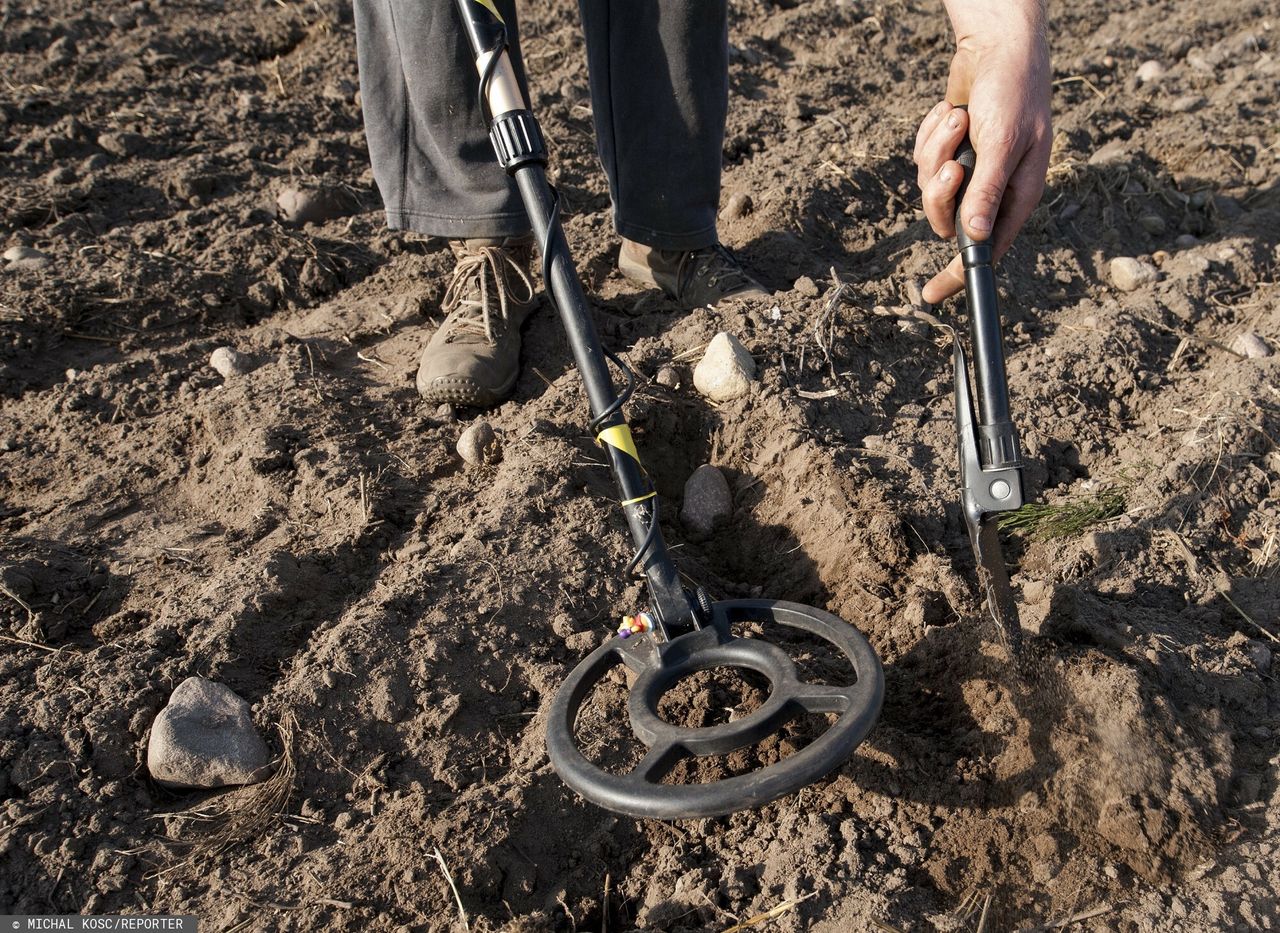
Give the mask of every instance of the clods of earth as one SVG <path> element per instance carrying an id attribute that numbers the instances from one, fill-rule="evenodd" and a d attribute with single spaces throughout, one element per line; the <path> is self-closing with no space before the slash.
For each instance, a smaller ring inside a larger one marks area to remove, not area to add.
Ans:
<path id="1" fill-rule="evenodd" d="M 950 256 L 922 219 L 908 155 L 918 117 L 942 95 L 952 42 L 940 7 L 754 0 L 733 4 L 722 232 L 773 297 L 691 314 L 619 277 L 606 186 L 595 157 L 577 6 L 556 0 L 521 11 L 535 106 L 551 141 L 569 236 L 606 341 L 639 375 L 630 414 L 680 568 L 719 598 L 763 595 L 824 606 L 864 631 L 886 664 L 885 713 L 865 744 L 829 778 L 757 810 L 688 823 L 635 822 L 584 804 L 554 776 L 544 752 L 544 715 L 563 676 L 643 603 L 643 588 L 620 573 L 632 553 L 556 315 L 544 307 L 525 328 L 525 367 L 512 400 L 487 414 L 422 405 L 412 384 L 418 354 L 438 323 L 451 254 L 441 241 L 386 230 L 366 162 L 350 9 L 343 3 L 55 3 L 4 8 L 0 131 L 0 908 L 24 913 L 196 913 L 211 930 L 442 930 L 468 923 L 473 930 L 722 930 L 776 909 L 764 930 L 993 929 L 1277 929 L 1280 698 L 1273 659 L 1280 627 L 1280 207 L 1275 8 L 1263 1 L 1052 4 L 1055 140 L 1045 199 L 999 271 L 1011 387 L 1033 500 L 1055 507 L 1005 534 L 1037 676 L 1019 679 L 981 606 L 956 490 L 948 328 L 964 331 L 963 305 L 920 308 L 919 284 Z M 700 725 L 763 701 L 759 685 L 706 673 L 663 700 L 671 721 Z M 148 768 L 148 749 L 180 735 L 214 742 L 172 749 L 203 768 L 225 737 L 218 722 L 242 730 L 240 770 L 174 782 Z M 682 775 L 699 781 L 780 758 L 805 740 L 799 733 Z M 716 396 L 699 391 L 708 344 L 722 367 Z M 590 741 L 623 742 L 616 717 L 599 715 Z M 203 700 L 222 712 L 191 713 L 192 677 Z"/>

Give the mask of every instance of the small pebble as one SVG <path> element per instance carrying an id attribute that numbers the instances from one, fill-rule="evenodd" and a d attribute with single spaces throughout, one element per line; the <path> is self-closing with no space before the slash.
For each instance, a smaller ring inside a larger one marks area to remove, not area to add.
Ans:
<path id="1" fill-rule="evenodd" d="M 1173 114 L 1188 113 L 1199 109 L 1206 104 L 1206 100 L 1203 96 L 1197 95 L 1185 95 L 1175 99 L 1166 105 L 1166 111 Z"/>
<path id="2" fill-rule="evenodd" d="M 1195 235 L 1183 233 L 1179 235 L 1175 240 L 1175 245 L 1181 249 L 1186 249 L 1194 247 L 1200 243 L 1199 239 Z"/>
<path id="3" fill-rule="evenodd" d="M 1161 80 L 1167 73 L 1165 66 L 1158 61 L 1154 60 L 1147 60 L 1141 64 L 1137 70 L 1136 75 L 1139 82 L 1144 83 L 1152 83 Z"/>
<path id="4" fill-rule="evenodd" d="M 501 457 L 501 445 L 493 428 L 487 421 L 478 420 L 463 431 L 456 445 L 457 454 L 468 464 L 477 465 L 497 462 Z"/>
<path id="5" fill-rule="evenodd" d="M 1147 233 L 1153 236 L 1158 236 L 1163 234 L 1167 228 L 1164 220 L 1161 216 L 1153 214 L 1148 214 L 1139 217 L 1139 223 Z"/>
<path id="6" fill-rule="evenodd" d="M 49 256 L 40 250 L 26 246 L 14 246 L 6 250 L 3 255 L 4 260 L 16 267 L 29 268 L 41 268 L 51 261 Z"/>
<path id="7" fill-rule="evenodd" d="M 223 346 L 214 350 L 210 358 L 209 365 L 226 380 L 249 373 L 252 369 L 249 359 L 232 348 Z"/>
<path id="8" fill-rule="evenodd" d="M 811 277 L 807 276 L 802 276 L 794 281 L 793 287 L 796 292 L 806 297 L 815 298 L 819 296 L 820 291 L 817 285 Z"/>
<path id="9" fill-rule="evenodd" d="M 1251 331 L 1246 331 L 1238 335 L 1232 345 L 1232 349 L 1250 359 L 1268 358 L 1272 352 L 1265 340 L 1258 333 Z"/>
<path id="10" fill-rule="evenodd" d="M 674 366 L 664 365 L 659 370 L 655 378 L 658 383 L 663 386 L 670 389 L 679 389 L 681 382 L 680 373 Z"/>
<path id="11" fill-rule="evenodd" d="M 1110 264 L 1110 276 L 1113 283 L 1123 291 L 1130 292 L 1156 281 L 1159 276 L 1158 270 L 1149 263 L 1129 257 L 1115 257 Z"/>
<path id="12" fill-rule="evenodd" d="M 709 464 L 705 464 L 698 467 L 688 479 L 684 488 L 684 497 L 680 515 L 685 528 L 697 535 L 709 535 L 732 516 L 733 510 L 732 496 L 727 480 L 719 469 Z"/>
<path id="13" fill-rule="evenodd" d="M 1265 674 L 1270 671 L 1272 663 L 1272 651 L 1265 645 L 1255 641 L 1250 643 L 1247 649 L 1249 655 L 1259 672 Z"/>
<path id="14" fill-rule="evenodd" d="M 719 332 L 711 341 L 703 357 L 694 370 L 694 386 L 701 394 L 713 401 L 727 401 L 741 397 L 749 392 L 756 373 L 755 363 L 750 354 L 735 337 L 725 332 Z"/>
<path id="15" fill-rule="evenodd" d="M 146 139 L 139 134 L 130 132 L 121 132 L 119 133 L 105 133 L 98 136 L 96 142 L 99 147 L 107 152 L 120 157 L 131 157 L 140 154 L 146 147 Z"/>
<path id="16" fill-rule="evenodd" d="M 451 403 L 446 402 L 439 405 L 435 412 L 436 417 L 445 422 L 450 423 L 456 421 L 457 415 L 455 406 Z"/>
<path id="17" fill-rule="evenodd" d="M 735 192 L 729 196 L 721 213 L 722 218 L 729 220 L 739 219 L 751 213 L 754 208 L 753 200 L 748 194 L 741 192 Z"/>
<path id="18" fill-rule="evenodd" d="M 291 224 L 298 225 L 323 222 L 355 213 L 359 206 L 354 197 L 344 189 L 323 187 L 319 188 L 286 188 L 277 197 L 277 205 L 281 219 Z"/>

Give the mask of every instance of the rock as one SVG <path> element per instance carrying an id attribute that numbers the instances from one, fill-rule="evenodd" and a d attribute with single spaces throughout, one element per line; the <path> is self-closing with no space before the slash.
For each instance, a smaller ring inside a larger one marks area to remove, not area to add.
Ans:
<path id="1" fill-rule="evenodd" d="M 1179 235 L 1175 240 L 1175 245 L 1181 249 L 1186 249 L 1194 247 L 1200 243 L 1199 239 L 1195 235 L 1183 233 Z"/>
<path id="2" fill-rule="evenodd" d="M 1256 667 L 1260 673 L 1266 674 L 1270 671 L 1272 663 L 1272 652 L 1267 646 L 1259 642 L 1253 641 L 1248 645 L 1247 652 Z"/>
<path id="3" fill-rule="evenodd" d="M 450 423 L 457 420 L 457 415 L 455 406 L 451 403 L 446 402 L 439 405 L 435 412 L 436 417 L 442 421 Z"/>
<path id="4" fill-rule="evenodd" d="M 1203 96 L 1193 94 L 1180 96 L 1166 104 L 1165 109 L 1168 113 L 1176 114 L 1192 112 L 1204 106 L 1207 101 Z"/>
<path id="5" fill-rule="evenodd" d="M 819 288 L 812 278 L 808 276 L 802 276 L 795 280 L 793 286 L 794 290 L 805 297 L 815 298 L 819 296 L 820 292 Z"/>
<path id="6" fill-rule="evenodd" d="M 315 188 L 288 188 L 280 192 L 276 200 L 280 218 L 293 225 L 323 222 L 355 213 L 359 206 L 354 196 L 344 189 L 329 187 Z"/>
<path id="7" fill-rule="evenodd" d="M 682 380 L 679 371 L 675 366 L 665 365 L 661 367 L 656 375 L 655 379 L 660 385 L 673 390 L 679 388 Z"/>
<path id="8" fill-rule="evenodd" d="M 43 252 L 34 248 L 26 246 L 13 246 L 4 252 L 3 257 L 8 263 L 11 269 L 41 269 L 51 264 L 51 258 Z"/>
<path id="9" fill-rule="evenodd" d="M 99 147 L 109 153 L 121 157 L 132 157 L 140 154 L 146 149 L 146 138 L 139 134 L 130 132 L 121 132 L 119 133 L 105 133 L 98 136 L 96 142 Z"/>
<path id="10" fill-rule="evenodd" d="M 210 788 L 259 782 L 270 774 L 270 754 L 251 721 L 249 705 L 226 686 L 193 675 L 179 685 L 153 724 L 147 752 L 147 766 L 153 778 L 162 785 L 178 788 Z"/>
<path id="11" fill-rule="evenodd" d="M 456 451 L 467 464 L 477 465 L 496 462 L 501 459 L 501 446 L 495 431 L 487 421 L 477 420 L 462 433 L 456 445 Z"/>
<path id="12" fill-rule="evenodd" d="M 52 186 L 57 186 L 70 184 L 76 180 L 77 176 L 74 170 L 69 166 L 64 165 L 51 170 L 45 177 L 46 183 Z"/>
<path id="13" fill-rule="evenodd" d="M 1129 146 L 1127 141 L 1116 139 L 1108 142 L 1093 153 L 1088 160 L 1089 165 L 1102 166 L 1127 162 L 1130 158 Z"/>
<path id="14" fill-rule="evenodd" d="M 1164 219 L 1158 215 L 1152 214 L 1144 215 L 1139 218 L 1139 223 L 1147 233 L 1153 236 L 1160 236 L 1166 231 L 1166 225 Z"/>
<path id="15" fill-rule="evenodd" d="M 701 394 L 714 401 L 727 401 L 741 397 L 749 392 L 756 373 L 755 364 L 751 356 L 736 338 L 726 332 L 719 332 L 711 341 L 703 357 L 694 369 L 694 385 Z"/>
<path id="16" fill-rule="evenodd" d="M 704 464 L 696 469 L 685 484 L 683 501 L 680 516 L 685 528 L 698 535 L 709 535 L 719 526 L 728 521 L 733 512 L 733 501 L 727 480 L 719 469 L 709 464 Z"/>
<path id="17" fill-rule="evenodd" d="M 232 348 L 224 346 L 214 350 L 210 358 L 209 365 L 226 380 L 252 372 L 252 366 L 249 359 Z"/>
<path id="18" fill-rule="evenodd" d="M 1272 353 L 1271 349 L 1260 335 L 1252 331 L 1245 331 L 1238 335 L 1232 345 L 1233 350 L 1248 358 L 1255 359 L 1269 357 Z"/>
<path id="19" fill-rule="evenodd" d="M 1110 264 L 1110 276 L 1113 283 L 1123 291 L 1129 292 L 1156 281 L 1159 274 L 1157 269 L 1149 263 L 1129 257 L 1115 257 Z"/>
<path id="20" fill-rule="evenodd" d="M 721 212 L 721 217 L 727 220 L 739 219 L 751 213 L 755 207 L 751 195 L 741 192 L 735 192 L 729 196 Z"/>
<path id="21" fill-rule="evenodd" d="M 1166 75 L 1167 70 L 1163 64 L 1156 60 L 1152 59 L 1142 63 L 1137 70 L 1136 75 L 1138 81 L 1142 83 L 1151 83 L 1159 81 Z"/>

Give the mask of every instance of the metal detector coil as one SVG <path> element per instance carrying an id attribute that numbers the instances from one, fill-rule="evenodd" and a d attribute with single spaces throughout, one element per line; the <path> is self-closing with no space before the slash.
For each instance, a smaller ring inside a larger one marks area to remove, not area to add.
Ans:
<path id="1" fill-rule="evenodd" d="M 758 806 L 812 783 L 842 764 L 875 723 L 883 701 L 884 681 L 881 665 L 869 643 L 856 629 L 830 613 L 795 603 L 767 600 L 734 600 L 714 603 L 712 624 L 666 643 L 653 642 L 648 634 L 632 640 L 610 639 L 576 667 L 553 700 L 548 726 L 548 750 L 552 764 L 568 785 L 588 800 L 610 810 L 636 816 L 666 819 L 709 817 Z M 700 728 L 687 728 L 667 723 L 658 714 L 659 699 L 680 680 L 696 672 L 719 667 L 750 669 L 768 677 L 771 694 L 762 706 L 737 721 Z M 648 750 L 629 774 L 610 774 L 587 759 L 574 739 L 578 714 L 593 688 L 618 664 L 625 664 L 635 676 L 628 699 L 629 728 Z M 836 721 L 810 745 L 777 763 L 757 771 L 704 784 L 662 784 L 662 779 L 680 759 L 727 754 L 756 744 L 802 714 L 836 713 Z M 730 627 L 737 622 L 761 622 L 766 633 L 779 626 L 812 634 L 836 649 L 852 666 L 856 680 L 844 686 L 801 681 L 791 656 L 770 641 L 732 636 Z"/>

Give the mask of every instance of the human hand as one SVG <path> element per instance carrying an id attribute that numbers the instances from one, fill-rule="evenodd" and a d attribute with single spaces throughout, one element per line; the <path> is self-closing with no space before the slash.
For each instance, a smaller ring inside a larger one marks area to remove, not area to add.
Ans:
<path id="1" fill-rule="evenodd" d="M 1049 55 L 1041 23 L 1002 22 L 999 17 L 984 20 L 984 25 L 999 24 L 982 35 L 961 32 L 956 9 L 951 15 L 957 26 L 958 48 L 952 62 L 946 99 L 925 115 L 916 137 L 914 153 L 925 213 L 934 231 L 945 239 L 955 236 L 956 199 L 964 174 L 954 155 L 967 130 L 976 154 L 976 164 L 960 210 L 960 220 L 973 240 L 983 241 L 994 235 L 993 248 L 995 259 L 1003 255 L 1035 208 L 1043 191 L 1051 144 Z M 963 268 L 959 256 L 925 285 L 922 298 L 934 304 L 964 289 Z M 967 102 L 968 112 L 953 106 Z"/>

